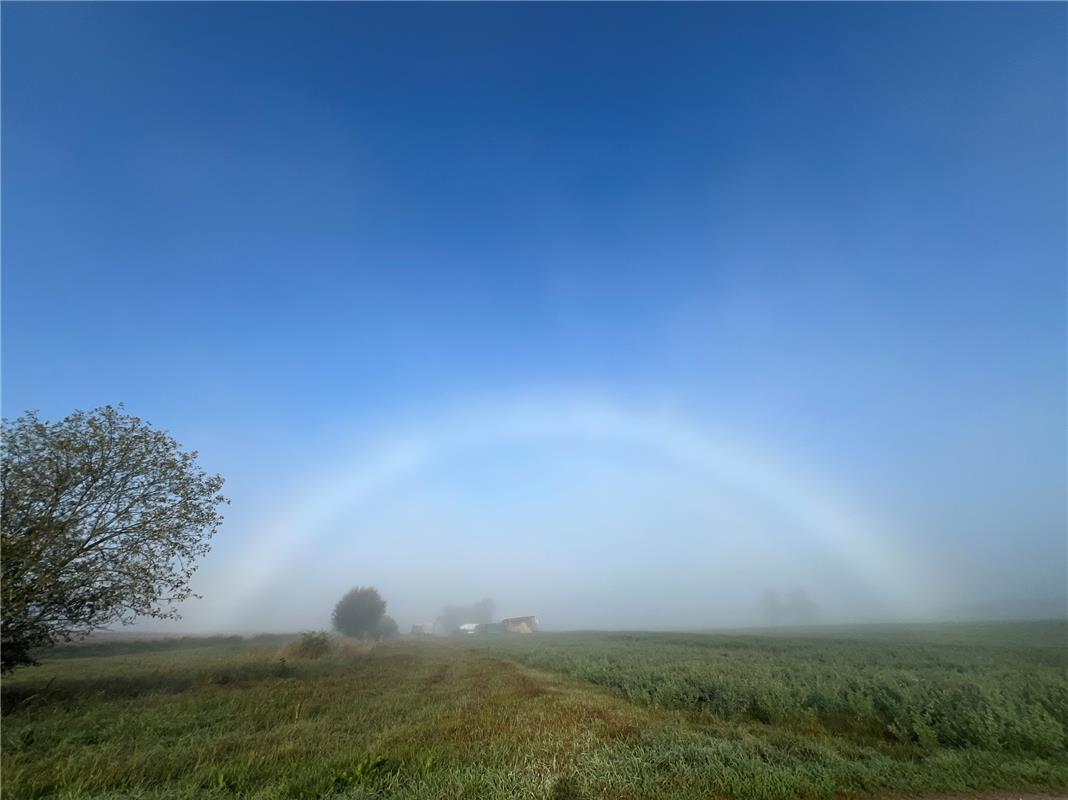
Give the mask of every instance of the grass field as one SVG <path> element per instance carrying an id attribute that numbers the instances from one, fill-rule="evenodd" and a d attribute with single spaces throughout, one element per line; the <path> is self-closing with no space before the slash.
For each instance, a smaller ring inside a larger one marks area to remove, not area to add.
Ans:
<path id="1" fill-rule="evenodd" d="M 56 652 L 41 665 L 3 680 L 2 781 L 3 797 L 512 798 L 784 798 L 974 794 L 998 789 L 1063 795 L 1068 787 L 1068 687 L 1064 623 L 1044 623 L 868 628 L 737 634 L 597 633 L 340 645 L 322 659 L 299 659 L 283 638 L 118 642 Z"/>

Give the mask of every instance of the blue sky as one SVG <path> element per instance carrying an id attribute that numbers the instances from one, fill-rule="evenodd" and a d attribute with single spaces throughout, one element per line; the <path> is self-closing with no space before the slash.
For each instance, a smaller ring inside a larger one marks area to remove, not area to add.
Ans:
<path id="1" fill-rule="evenodd" d="M 553 410 L 591 402 L 641 415 L 654 410 L 771 450 L 893 523 L 940 568 L 966 574 L 968 605 L 1064 596 L 1066 553 L 1066 19 L 1064 4 L 489 5 L 131 4 L 5 4 L 3 28 L 3 415 L 37 407 L 47 417 L 118 400 L 201 452 L 205 465 L 226 475 L 234 503 L 207 574 L 224 575 L 249 553 L 270 503 L 394 430 L 434 430 L 468 411 L 540 399 Z M 568 445 L 546 457 L 540 444 L 496 459 L 458 457 L 439 482 L 429 467 L 411 491 L 486 505 L 508 464 L 529 482 L 592 461 L 619 479 L 608 495 L 640 485 L 645 463 L 607 447 Z M 363 523 L 345 513 L 322 535 L 360 539 Z M 660 493 L 646 509 L 685 504 Z M 565 513 L 606 502 L 593 492 Z M 991 600 L 978 586 L 991 582 L 1007 588 Z M 452 594 L 480 593 L 475 576 Z M 587 542 L 608 541 L 591 519 Z M 478 527 L 465 517 L 451 537 Z"/>

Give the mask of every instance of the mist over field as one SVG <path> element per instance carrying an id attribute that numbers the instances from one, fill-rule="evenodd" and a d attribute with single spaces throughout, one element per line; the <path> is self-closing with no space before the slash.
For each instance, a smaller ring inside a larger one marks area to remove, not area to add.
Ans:
<path id="1" fill-rule="evenodd" d="M 535 613 L 547 629 L 693 629 L 738 626 L 1055 617 L 1064 612 L 1064 566 L 1053 531 L 1026 551 L 1000 542 L 993 551 L 976 552 L 968 514 L 885 503 L 857 475 L 835 482 L 809 462 L 699 428 L 667 412 L 633 414 L 585 398 L 550 396 L 438 419 L 422 429 L 341 449 L 315 473 L 293 477 L 297 487 L 267 501 L 264 512 L 248 524 L 257 532 L 253 557 L 220 543 L 194 583 L 205 599 L 188 603 L 178 630 L 190 632 L 277 631 L 323 627 L 334 602 L 352 584 L 374 583 L 403 627 L 433 620 L 445 605 L 494 598 L 499 617 Z M 998 535 L 997 521 L 989 519 L 982 527 Z"/>
<path id="2" fill-rule="evenodd" d="M 225 521 L 193 579 L 180 621 L 141 620 L 134 630 L 201 633 L 328 629 L 334 602 L 352 586 L 376 586 L 401 627 L 430 622 L 447 606 L 493 598 L 497 616 L 536 614 L 546 629 L 647 629 L 1064 616 L 1068 607 L 1068 471 L 1066 458 L 1064 6 L 912 5 L 447 5 L 400 9 L 384 5 L 15 4 L 4 8 L 3 415 L 38 409 L 45 420 L 115 402 L 198 452 L 198 464 L 225 477 Z"/>

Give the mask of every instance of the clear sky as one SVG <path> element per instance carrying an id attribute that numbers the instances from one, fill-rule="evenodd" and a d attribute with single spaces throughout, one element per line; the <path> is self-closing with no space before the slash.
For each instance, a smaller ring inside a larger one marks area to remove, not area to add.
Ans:
<path id="1" fill-rule="evenodd" d="M 117 401 L 200 451 L 203 466 L 225 474 L 232 502 L 187 624 L 259 625 L 239 605 L 278 580 L 277 560 L 299 543 L 308 605 L 277 624 L 316 624 L 318 607 L 354 582 L 380 584 L 404 623 L 491 593 L 502 612 L 535 610 L 561 624 L 716 624 L 769 588 L 800 586 L 831 608 L 825 574 L 886 560 L 875 552 L 835 561 L 848 542 L 887 541 L 952 588 L 937 613 L 985 616 L 1064 608 L 1066 567 L 1066 112 L 1066 4 L 60 4 L 4 4 L 2 20 L 3 415 L 36 407 L 47 417 Z M 830 535 L 829 510 L 797 509 L 812 482 L 890 532 Z M 761 531 L 793 572 L 752 577 L 761 549 L 736 552 L 748 526 Z M 670 596 L 646 619 L 626 601 L 637 577 Z M 751 594 L 716 597 L 707 586 L 741 570 Z M 517 549 L 540 554 L 524 567 L 491 568 Z M 250 589 L 232 597 L 225 590 L 252 562 Z M 331 552 L 327 566 L 307 554 Z"/>

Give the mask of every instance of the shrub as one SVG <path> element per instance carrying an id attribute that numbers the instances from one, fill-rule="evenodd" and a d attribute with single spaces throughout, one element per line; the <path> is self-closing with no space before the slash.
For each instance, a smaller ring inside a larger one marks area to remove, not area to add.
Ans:
<path id="1" fill-rule="evenodd" d="M 329 653 L 332 648 L 332 643 L 327 633 L 320 631 L 303 633 L 300 639 L 292 644 L 289 652 L 293 657 L 309 659 L 317 659 Z"/>
<path id="2" fill-rule="evenodd" d="M 379 639 L 384 639 L 393 637 L 398 635 L 399 630 L 398 625 L 394 619 L 389 615 L 385 615 L 380 620 L 376 628 L 375 636 Z"/>

